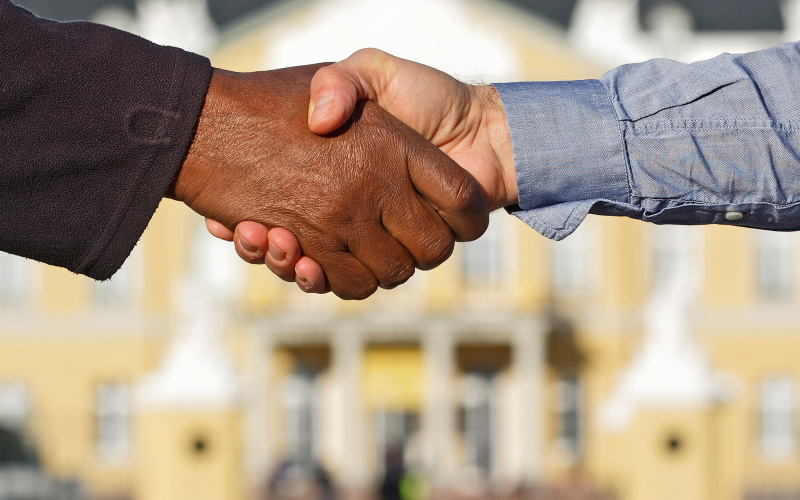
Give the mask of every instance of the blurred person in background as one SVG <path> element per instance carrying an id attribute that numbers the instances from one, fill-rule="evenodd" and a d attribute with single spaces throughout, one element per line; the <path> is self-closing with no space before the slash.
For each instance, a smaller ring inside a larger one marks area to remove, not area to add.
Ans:
<path id="1" fill-rule="evenodd" d="M 403 480 L 406 474 L 403 452 L 403 447 L 394 443 L 389 448 L 386 453 L 383 478 L 379 487 L 379 492 L 381 500 L 404 500 L 401 491 Z"/>
<path id="2" fill-rule="evenodd" d="M 337 498 L 333 480 L 330 474 L 321 463 L 315 461 L 309 471 L 304 471 L 300 465 L 291 459 L 286 459 L 279 462 L 272 472 L 266 485 L 264 498 L 293 498 L 310 496 L 318 500 L 333 500 Z"/>

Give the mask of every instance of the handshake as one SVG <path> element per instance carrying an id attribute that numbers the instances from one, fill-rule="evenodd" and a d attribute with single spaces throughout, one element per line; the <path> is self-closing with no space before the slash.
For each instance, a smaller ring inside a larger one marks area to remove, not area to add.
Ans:
<path id="1" fill-rule="evenodd" d="M 408 280 L 417 268 L 425 270 L 436 267 L 451 255 L 456 241 L 476 240 L 487 228 L 489 211 L 518 202 L 511 142 L 500 97 L 492 86 L 468 86 L 437 70 L 367 48 L 336 64 L 298 67 L 257 73 L 233 73 L 215 69 L 193 142 L 170 194 L 207 218 L 207 227 L 214 236 L 234 242 L 239 256 L 250 263 L 265 263 L 280 279 L 295 281 L 305 292 L 320 293 L 331 291 L 343 299 L 364 299 L 380 288 L 392 288 Z"/>

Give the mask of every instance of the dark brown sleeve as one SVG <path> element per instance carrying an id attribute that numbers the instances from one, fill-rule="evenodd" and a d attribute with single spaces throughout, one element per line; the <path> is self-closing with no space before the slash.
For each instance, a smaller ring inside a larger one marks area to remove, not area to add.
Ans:
<path id="1" fill-rule="evenodd" d="M 178 171 L 193 138 L 194 129 L 202 107 L 212 72 L 208 59 L 175 48 L 159 46 L 125 32 L 86 22 L 60 23 L 39 18 L 6 0 L 0 0 L 0 250 L 59 266 L 98 279 L 107 279 L 121 266 L 137 242 Z"/>

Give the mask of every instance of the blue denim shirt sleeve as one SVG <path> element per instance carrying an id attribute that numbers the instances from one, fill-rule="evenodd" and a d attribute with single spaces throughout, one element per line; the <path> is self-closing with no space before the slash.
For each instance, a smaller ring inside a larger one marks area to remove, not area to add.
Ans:
<path id="1" fill-rule="evenodd" d="M 559 240 L 571 234 L 589 213 L 627 216 L 656 223 L 675 224 L 724 224 L 776 230 L 800 230 L 800 43 L 792 43 L 749 54 L 725 55 L 689 65 L 663 59 L 618 67 L 599 80 L 495 84 L 503 102 L 512 140 L 520 204 L 508 210 L 545 236 Z M 731 222 L 725 215 L 740 211 L 744 216 Z"/>

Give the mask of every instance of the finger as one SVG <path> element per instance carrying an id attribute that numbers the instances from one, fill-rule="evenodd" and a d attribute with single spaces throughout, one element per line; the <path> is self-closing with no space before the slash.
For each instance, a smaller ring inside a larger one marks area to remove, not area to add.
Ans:
<path id="1" fill-rule="evenodd" d="M 268 234 L 268 250 L 264 261 L 267 266 L 272 272 L 285 281 L 290 282 L 296 281 L 295 268 L 297 263 L 302 256 L 302 249 L 296 237 L 289 231 L 283 228 L 272 228 Z"/>
<path id="2" fill-rule="evenodd" d="M 455 240 L 451 229 L 425 200 L 417 196 L 415 200 L 403 206 L 402 210 L 385 213 L 383 219 L 383 225 L 393 238 L 413 256 L 417 268 L 424 270 L 433 269 L 445 261 L 453 252 Z"/>
<path id="3" fill-rule="evenodd" d="M 379 287 L 379 281 L 366 266 L 347 251 L 341 251 L 325 259 L 312 257 L 324 267 L 330 288 L 336 296 L 345 300 L 362 300 L 373 294 Z"/>
<path id="4" fill-rule="evenodd" d="M 234 232 L 215 220 L 207 218 L 205 220 L 207 229 L 209 233 L 218 238 L 227 241 L 232 241 L 234 236 Z"/>
<path id="5" fill-rule="evenodd" d="M 296 282 L 302 291 L 309 293 L 323 294 L 329 292 L 330 288 L 323 270 L 319 264 L 309 257 L 303 256 L 298 261 L 295 267 Z"/>
<path id="6" fill-rule="evenodd" d="M 253 264 L 260 264 L 264 262 L 268 240 L 268 229 L 262 225 L 255 222 L 246 221 L 238 224 L 235 231 L 233 239 L 236 251 L 240 258 L 246 262 Z"/>
<path id="7" fill-rule="evenodd" d="M 488 227 L 489 219 L 488 205 L 482 190 L 474 177 L 432 145 L 420 137 L 418 146 L 411 149 L 409 163 L 409 175 L 418 192 L 426 199 L 453 231 L 457 241 L 472 241 L 481 236 Z"/>
<path id="8" fill-rule="evenodd" d="M 403 246 L 382 227 L 378 227 L 377 230 L 371 231 L 368 236 L 362 237 L 358 233 L 354 234 L 353 240 L 349 245 L 350 250 L 354 256 L 366 266 L 379 281 L 381 288 L 391 289 L 407 281 L 415 273 L 415 260 L 407 249 Z"/>

